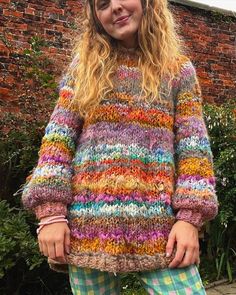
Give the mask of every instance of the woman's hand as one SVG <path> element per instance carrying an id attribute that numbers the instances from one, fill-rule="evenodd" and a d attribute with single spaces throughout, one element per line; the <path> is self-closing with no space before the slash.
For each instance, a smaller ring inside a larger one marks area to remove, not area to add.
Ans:
<path id="1" fill-rule="evenodd" d="M 199 252 L 199 248 L 198 229 L 190 223 L 184 221 L 178 220 L 173 226 L 169 235 L 167 244 L 166 249 L 166 256 L 169 257 L 174 249 L 175 243 L 177 244 L 177 250 L 174 258 L 169 265 L 170 268 L 178 268 L 185 267 L 194 263 L 198 264 L 200 263 Z"/>
<path id="2" fill-rule="evenodd" d="M 52 224 L 44 225 L 44 226 L 41 230 L 38 236 L 39 246 L 40 252 L 44 255 L 54 260 L 56 260 L 62 263 L 66 262 L 65 254 L 69 254 L 70 250 L 70 230 L 66 222 L 57 222 Z M 40 221 L 44 221 L 48 218 L 44 218 Z"/>

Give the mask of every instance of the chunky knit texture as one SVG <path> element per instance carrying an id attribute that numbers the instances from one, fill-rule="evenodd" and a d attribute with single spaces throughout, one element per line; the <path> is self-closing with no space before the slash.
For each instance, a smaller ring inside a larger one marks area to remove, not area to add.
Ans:
<path id="1" fill-rule="evenodd" d="M 73 79 L 68 75 L 64 74 L 59 86 L 59 98 L 45 131 L 40 150 L 38 163 L 25 185 L 22 197 L 23 204 L 26 209 L 34 211 L 38 219 L 47 216 L 63 214 L 67 216 L 71 233 L 71 252 L 67 257 L 67 263 L 115 272 L 125 272 L 166 268 L 175 255 L 166 258 L 165 249 L 170 231 L 176 220 L 183 220 L 200 227 L 204 221 L 214 218 L 219 208 L 215 192 L 215 179 L 213 169 L 213 159 L 209 139 L 202 112 L 202 96 L 195 68 L 189 58 L 185 56 L 180 57 L 181 69 L 172 83 L 172 92 L 166 91 L 167 80 L 163 79 L 161 86 L 162 102 L 147 103 L 142 100 L 141 91 L 141 73 L 139 69 L 137 56 L 129 51 L 125 52 L 121 51 L 117 71 L 114 77 L 114 91 L 104 98 L 89 119 L 83 120 L 79 117 L 75 107 L 71 107 L 70 102 L 73 95 Z M 57 271 L 67 271 L 67 265 L 61 265 L 50 259 L 48 261 L 51 268 Z M 76 59 L 70 65 L 75 66 Z"/>

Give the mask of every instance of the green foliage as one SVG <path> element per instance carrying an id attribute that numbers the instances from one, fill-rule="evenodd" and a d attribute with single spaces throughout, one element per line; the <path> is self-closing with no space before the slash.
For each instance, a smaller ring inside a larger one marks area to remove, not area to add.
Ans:
<path id="1" fill-rule="evenodd" d="M 205 106 L 206 120 L 211 140 L 211 144 L 214 157 L 214 164 L 217 181 L 216 189 L 220 205 L 220 211 L 218 217 L 219 221 L 222 226 L 227 227 L 228 223 L 234 221 L 236 209 L 236 190 L 235 186 L 236 176 L 236 115 L 235 111 L 236 109 L 236 100 L 231 100 L 220 106 L 210 105 Z"/>
<path id="2" fill-rule="evenodd" d="M 136 275 L 136 274 L 131 272 L 127 274 L 123 273 L 120 274 L 121 278 L 121 294 L 128 295 L 140 294 L 141 295 L 146 295 L 147 293 L 143 287 L 141 283 L 138 279 Z"/>
<path id="3" fill-rule="evenodd" d="M 23 55 L 18 61 L 19 70 L 20 68 L 23 85 L 18 94 L 20 112 L 16 113 L 2 113 L 0 123 L 0 179 L 1 177 L 0 198 L 0 294 L 13 295 L 34 295 L 45 294 L 62 295 L 71 294 L 67 277 L 63 274 L 59 274 L 49 270 L 46 258 L 39 253 L 38 248 L 38 243 L 36 237 L 36 222 L 35 217 L 23 210 L 20 197 L 20 191 L 21 185 L 25 183 L 25 179 L 37 162 L 39 148 L 44 131 L 46 123 L 52 110 L 57 95 L 55 79 L 51 73 L 50 65 L 52 64 L 39 49 L 46 44 L 37 37 L 31 38 L 31 50 L 26 50 Z M 18 193 L 14 194 L 18 189 Z"/>
<path id="4" fill-rule="evenodd" d="M 22 69 L 25 74 L 25 77 L 28 78 L 34 79 L 34 82 L 39 83 L 43 88 L 47 87 L 54 89 L 55 89 L 57 85 L 54 80 L 54 75 L 48 72 L 48 67 L 52 65 L 52 61 L 42 52 L 41 47 L 45 47 L 48 46 L 46 41 L 42 39 L 36 35 L 36 36 L 32 37 L 30 41 L 31 45 L 31 49 L 26 49 L 23 51 L 23 55 L 21 59 L 23 61 L 22 64 Z"/>
<path id="5" fill-rule="evenodd" d="M 235 253 L 236 245 L 236 239 L 235 235 L 236 225 L 236 190 L 235 186 L 236 176 L 236 99 L 232 99 L 219 106 L 213 105 L 205 105 L 204 110 L 205 117 L 211 141 L 211 145 L 214 159 L 214 168 L 217 181 L 216 186 L 216 191 L 219 202 L 219 212 L 217 217 L 207 225 L 208 240 L 207 243 L 207 259 L 213 261 L 215 266 L 214 272 L 217 280 L 223 276 L 228 276 L 229 281 L 232 281 L 232 276 L 236 269 L 236 257 Z"/>
<path id="6" fill-rule="evenodd" d="M 24 259 L 30 270 L 31 270 L 37 267 L 41 264 L 43 260 L 39 253 L 37 244 L 35 240 L 31 234 L 29 226 L 26 220 L 26 213 L 22 210 L 15 208 L 10 208 L 6 201 L 4 200 L 0 202 L 0 278 L 2 278 L 7 270 L 11 268 L 17 264 L 19 259 Z"/>
<path id="7" fill-rule="evenodd" d="M 40 143 L 42 134 L 42 130 L 45 126 L 39 122 L 38 124 L 30 124 L 25 120 L 21 118 L 16 114 L 6 114 L 3 121 L 5 126 L 15 126 L 15 128 L 11 130 L 6 134 L 3 134 L 0 130 L 1 137 L 5 139 L 0 142 L 0 162 L 2 178 L 2 198 L 8 199 L 8 194 L 10 195 L 16 190 L 19 183 L 23 183 L 23 180 L 27 172 L 32 168 L 35 163 L 37 159 L 38 147 Z"/>
<path id="8" fill-rule="evenodd" d="M 222 22 L 226 24 L 227 23 L 233 23 L 235 22 L 234 17 L 233 15 L 225 15 L 224 13 L 216 11 L 210 11 L 210 17 L 213 23 L 214 22 Z M 208 11 L 207 13 L 209 13 Z"/>

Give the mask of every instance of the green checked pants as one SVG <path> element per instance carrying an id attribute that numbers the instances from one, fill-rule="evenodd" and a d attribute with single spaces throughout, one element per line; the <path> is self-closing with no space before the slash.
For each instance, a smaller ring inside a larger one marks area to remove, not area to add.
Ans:
<path id="1" fill-rule="evenodd" d="M 147 293 L 151 295 L 206 295 L 197 267 L 195 264 L 185 268 L 165 269 L 134 272 L 135 276 L 139 279 Z M 115 274 L 111 272 L 102 271 L 95 269 L 85 268 L 81 268 L 74 265 L 69 265 L 69 277 L 71 288 L 73 295 L 116 295 L 121 294 L 121 286 L 119 273 Z"/>

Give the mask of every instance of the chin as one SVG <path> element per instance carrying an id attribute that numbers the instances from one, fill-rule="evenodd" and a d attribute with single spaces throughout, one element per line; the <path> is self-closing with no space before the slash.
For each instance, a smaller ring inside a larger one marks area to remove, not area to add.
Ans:
<path id="1" fill-rule="evenodd" d="M 124 43 L 127 39 L 129 42 L 132 38 L 133 40 L 134 34 L 129 32 L 130 33 L 119 34 L 119 35 L 117 34 L 114 38 L 120 41 L 124 41 Z"/>

